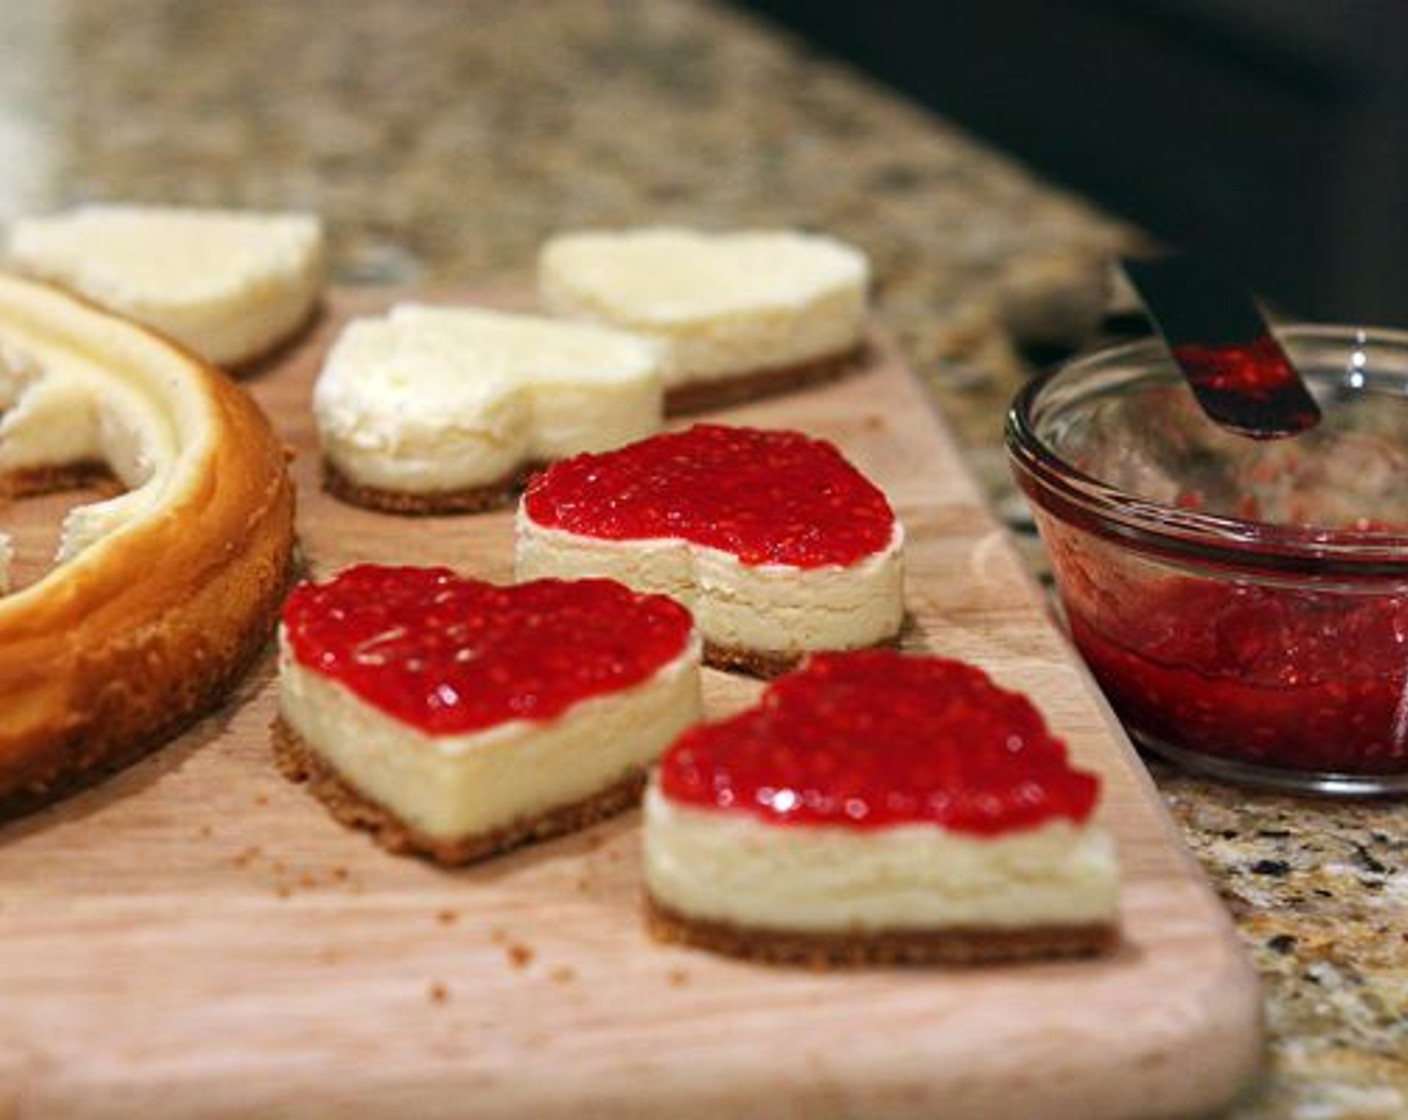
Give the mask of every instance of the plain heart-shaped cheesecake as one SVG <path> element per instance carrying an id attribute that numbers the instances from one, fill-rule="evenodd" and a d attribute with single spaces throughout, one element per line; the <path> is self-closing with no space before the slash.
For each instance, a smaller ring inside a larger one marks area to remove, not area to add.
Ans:
<path id="1" fill-rule="evenodd" d="M 329 491 L 346 501 L 387 512 L 418 514 L 469 512 L 504 504 L 516 495 L 528 467 L 580 452 L 610 449 L 653 433 L 661 426 L 661 350 L 653 342 L 608 328 L 470 308 L 404 304 L 384 316 L 355 319 L 339 336 L 315 385 L 313 404 L 325 461 L 324 482 Z"/>
<path id="2" fill-rule="evenodd" d="M 814 656 L 802 670 L 774 682 L 752 710 L 687 731 L 664 755 L 645 800 L 645 874 L 651 927 L 663 937 L 755 959 L 818 964 L 959 962 L 1092 953 L 1108 948 L 1116 940 L 1117 868 L 1112 842 L 1092 817 L 1099 797 L 1099 777 L 1070 766 L 1066 751 L 1026 696 L 997 687 L 980 669 L 957 661 L 877 650 Z"/>
<path id="3" fill-rule="evenodd" d="M 443 863 L 460 863 L 574 829 L 635 803 L 648 766 L 681 730 L 700 718 L 699 650 L 689 613 L 667 597 L 640 595 L 611 580 L 546 580 L 506 587 L 461 577 L 447 569 L 360 565 L 324 583 L 302 583 L 286 601 L 280 632 L 280 720 L 275 729 L 276 755 L 287 776 L 306 781 L 341 822 L 367 828 L 392 851 L 417 851 Z"/>
<path id="4" fill-rule="evenodd" d="M 56 215 L 21 219 L 10 228 L 9 253 L 12 263 L 24 272 L 51 281 L 158 330 L 221 366 L 243 366 L 275 349 L 311 318 L 321 293 L 324 270 L 324 243 L 321 222 L 313 215 L 162 206 L 94 204 Z"/>
<path id="5" fill-rule="evenodd" d="M 550 240 L 539 254 L 540 299 L 550 312 L 606 324 L 654 338 L 666 346 L 666 406 L 675 412 L 713 407 L 818 380 L 849 368 L 862 345 L 869 278 L 868 260 L 860 251 L 829 236 L 781 230 L 715 233 L 662 227 L 620 231 L 569 233 Z"/>
<path id="6" fill-rule="evenodd" d="M 532 479 L 518 510 L 517 578 L 607 576 L 642 591 L 671 595 L 692 609 L 704 641 L 707 662 L 770 676 L 793 665 L 808 651 L 862 647 L 894 640 L 902 624 L 903 530 L 882 492 L 829 444 L 796 432 L 700 424 L 683 431 L 662 434 L 615 451 L 566 459 Z"/>

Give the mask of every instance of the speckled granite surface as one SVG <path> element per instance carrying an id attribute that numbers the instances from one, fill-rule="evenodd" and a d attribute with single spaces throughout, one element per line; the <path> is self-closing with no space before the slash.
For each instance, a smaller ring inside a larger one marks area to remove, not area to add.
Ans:
<path id="1" fill-rule="evenodd" d="M 1105 297 L 1105 256 L 1134 235 L 1031 177 L 1009 161 L 770 31 L 722 9 L 676 2 L 373 0 L 207 0 L 54 0 L 0 6 L 0 220 L 93 197 L 316 209 L 329 219 L 341 281 L 490 285 L 526 282 L 539 240 L 557 228 L 676 220 L 701 225 L 787 224 L 821 227 L 864 244 L 878 265 L 880 311 L 968 447 L 974 468 L 997 495 L 1006 480 L 998 442 L 1001 408 L 1025 372 L 1013 338 L 1058 343 L 1078 337 L 1098 316 Z M 1238 1120 L 1408 1117 L 1408 805 L 1317 806 L 1226 789 L 1160 769 L 1155 774 L 1189 841 L 1225 898 L 1265 979 L 1272 1051 L 1268 1075 L 1235 1114 Z"/>
<path id="2" fill-rule="evenodd" d="M 1314 807 L 1292 799 L 1227 790 L 1156 767 L 1156 777 L 1187 838 L 1231 910 L 1265 984 L 1274 1062 L 1271 1079 L 1241 1117 L 1408 1117 L 1408 874 L 1408 814 L 1402 805 Z"/>

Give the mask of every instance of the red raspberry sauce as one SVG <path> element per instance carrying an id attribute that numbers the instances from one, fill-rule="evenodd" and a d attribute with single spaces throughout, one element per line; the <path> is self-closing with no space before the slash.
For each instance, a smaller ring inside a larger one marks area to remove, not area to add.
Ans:
<path id="1" fill-rule="evenodd" d="M 1404 772 L 1408 759 L 1408 599 L 1394 595 L 1351 595 L 1191 580 L 1160 581 L 1119 616 L 1088 611 L 1086 601 L 1067 598 L 1071 635 L 1122 719 L 1139 734 L 1154 740 L 1267 766 L 1363 774 Z"/>
<path id="2" fill-rule="evenodd" d="M 983 671 L 959 661 L 878 650 L 815 655 L 801 670 L 771 684 L 756 707 L 724 721 L 700 725 L 684 733 L 661 761 L 662 792 L 673 800 L 701 807 L 750 813 L 774 824 L 829 825 L 865 829 L 912 823 L 940 825 L 961 832 L 990 835 L 1030 828 L 1057 818 L 1084 821 L 1098 798 L 1099 778 L 1068 766 L 1064 744 L 1049 733 L 1040 714 L 1024 695 L 997 687 Z"/>
<path id="3" fill-rule="evenodd" d="M 795 432 L 700 424 L 680 432 L 662 434 L 608 453 L 579 455 L 556 464 L 530 482 L 524 501 L 527 514 L 537 524 L 591 537 L 614 540 L 681 538 L 736 555 L 745 565 L 780 564 L 804 568 L 852 564 L 886 548 L 894 530 L 894 515 L 883 493 L 850 464 L 833 445 Z"/>
<path id="4" fill-rule="evenodd" d="M 360 565 L 345 570 L 325 584 L 303 583 L 293 590 L 282 611 L 286 637 L 297 662 L 345 685 L 365 701 L 430 735 L 447 735 L 474 731 L 517 718 L 549 720 L 580 700 L 639 684 L 684 650 L 693 626 L 689 612 L 664 596 L 636 594 L 613 580 L 542 580 L 508 587 L 460 577 L 447 569 Z"/>

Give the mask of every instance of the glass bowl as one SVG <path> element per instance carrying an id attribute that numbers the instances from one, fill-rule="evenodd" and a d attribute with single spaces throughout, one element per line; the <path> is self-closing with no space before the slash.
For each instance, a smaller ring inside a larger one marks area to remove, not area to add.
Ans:
<path id="1" fill-rule="evenodd" d="M 1291 439 L 1258 441 L 1226 432 L 1205 418 L 1162 345 L 1150 339 L 1073 361 L 1027 384 L 1008 413 L 1006 439 L 1013 470 L 1031 504 L 1054 571 L 1071 637 L 1136 742 L 1158 754 L 1220 777 L 1294 791 L 1362 795 L 1408 792 L 1408 333 L 1308 325 L 1279 327 L 1277 334 L 1325 411 L 1318 428 Z"/>

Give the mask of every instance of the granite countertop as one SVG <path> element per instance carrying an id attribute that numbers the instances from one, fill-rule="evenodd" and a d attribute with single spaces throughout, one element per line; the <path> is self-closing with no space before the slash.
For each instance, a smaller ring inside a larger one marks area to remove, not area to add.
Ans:
<path id="1" fill-rule="evenodd" d="M 1028 369 L 1023 348 L 1071 344 L 1091 329 L 1105 308 L 1109 257 L 1138 236 L 957 130 L 726 8 L 659 0 L 538 0 L 534 3 L 305 0 L 56 0 L 0 6 L 0 219 L 95 198 L 316 209 L 329 221 L 338 280 L 486 286 L 527 283 L 542 237 L 564 227 L 674 221 L 712 226 L 797 225 L 825 229 L 864 245 L 877 264 L 879 312 L 933 392 L 997 505 L 1009 498 L 999 439 L 1002 408 Z M 1408 804 L 1314 804 L 1226 789 L 1157 767 L 1155 776 L 1189 843 L 1225 899 L 1265 983 L 1272 1052 L 1267 1076 L 1235 1113 L 1237 1120 L 1408 1116 Z"/>

